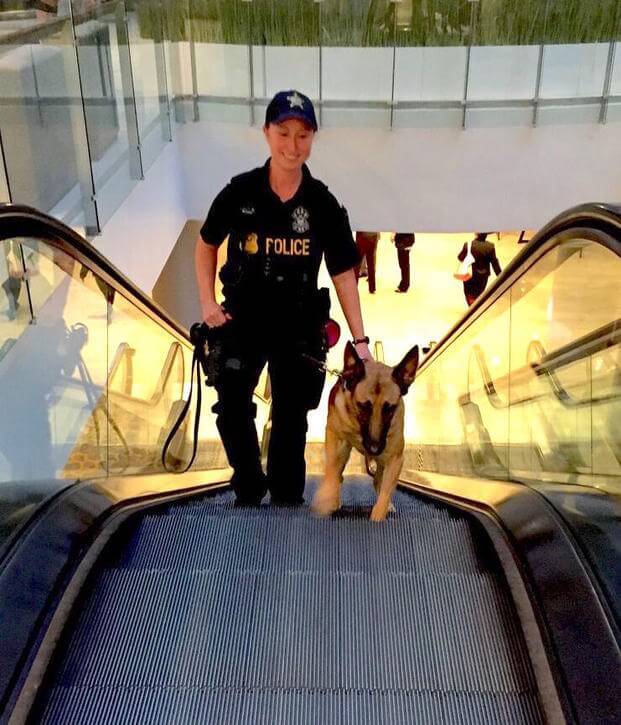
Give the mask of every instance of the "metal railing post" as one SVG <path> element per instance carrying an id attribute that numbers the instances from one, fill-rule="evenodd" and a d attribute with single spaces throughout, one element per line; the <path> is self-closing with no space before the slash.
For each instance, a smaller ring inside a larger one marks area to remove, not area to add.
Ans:
<path id="1" fill-rule="evenodd" d="M 73 0 L 68 3 L 71 39 L 76 63 L 75 68 L 70 67 L 67 61 L 65 78 L 70 79 L 75 69 L 75 78 L 79 95 L 79 104 L 69 103 L 70 112 L 71 132 L 75 154 L 76 165 L 84 218 L 85 236 L 90 237 L 98 235 L 101 231 L 94 176 L 91 147 L 85 103 L 84 90 L 80 68 L 80 55 L 73 8 Z"/>
<path id="2" fill-rule="evenodd" d="M 255 119 L 254 106 L 254 74 L 253 51 L 251 32 L 251 6 L 252 0 L 241 0 L 247 5 L 247 23 L 246 27 L 247 37 L 248 78 L 248 97 L 249 119 L 249 126 L 254 126 Z"/>
<path id="3" fill-rule="evenodd" d="M 548 17 L 549 7 L 549 0 L 546 0 L 544 16 L 543 33 L 540 44 L 539 50 L 537 72 L 536 76 L 535 93 L 533 99 L 533 108 L 532 125 L 533 127 L 537 126 L 541 84 L 544 64 L 545 43 Z"/>
<path id="4" fill-rule="evenodd" d="M 193 120 L 196 122 L 200 120 L 200 115 L 198 89 L 197 69 L 196 62 L 195 45 L 193 29 L 192 17 L 190 17 L 191 9 L 191 2 L 188 2 L 188 33 L 190 56 L 192 87 L 193 113 Z"/>
<path id="5" fill-rule="evenodd" d="M 314 3 L 317 5 L 318 11 L 318 96 L 319 125 L 321 126 L 323 121 L 323 86 L 322 82 L 323 68 L 322 37 L 322 6 L 323 0 L 314 0 Z"/>
<path id="6" fill-rule="evenodd" d="M 601 125 L 606 123 L 609 102 L 610 90 L 615 62 L 617 39 L 620 23 L 621 11 L 617 2 L 615 13 L 615 19 L 613 23 L 613 36 L 610 42 L 608 52 L 606 70 L 602 94 L 602 100 L 600 109 L 599 122 Z"/>
<path id="7" fill-rule="evenodd" d="M 129 146 L 130 178 L 142 180 L 144 176 L 141 152 L 140 135 L 137 112 L 129 36 L 129 31 L 127 23 L 127 14 L 124 0 L 117 0 L 115 16 L 118 48 L 120 64 L 123 102 Z"/>
<path id="8" fill-rule="evenodd" d="M 471 4 L 470 29 L 468 46 L 466 52 L 465 76 L 464 81 L 464 89 L 462 101 L 462 130 L 465 130 L 466 126 L 467 103 L 468 95 L 470 65 L 471 51 L 476 32 L 476 10 L 479 0 L 468 0 Z"/>
<path id="9" fill-rule="evenodd" d="M 397 4 L 401 4 L 402 0 L 390 0 L 393 5 L 393 47 L 392 62 L 391 85 L 390 116 L 390 129 L 393 130 L 394 116 L 394 109 L 395 79 L 396 57 L 397 24 Z"/>
<path id="10" fill-rule="evenodd" d="M 157 85 L 158 91 L 158 101 L 160 112 L 160 117 L 162 137 L 165 140 L 172 141 L 172 129 L 171 110 L 166 63 L 166 53 L 165 48 L 166 36 L 164 24 L 164 8 L 163 1 L 159 0 L 158 5 L 160 13 L 160 43 L 154 43 Z M 164 110 L 162 113 L 162 105 L 164 105 Z"/>

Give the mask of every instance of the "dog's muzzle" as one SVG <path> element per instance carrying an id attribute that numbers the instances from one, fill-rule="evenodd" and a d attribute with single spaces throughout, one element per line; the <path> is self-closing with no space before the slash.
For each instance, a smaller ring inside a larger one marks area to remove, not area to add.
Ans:
<path id="1" fill-rule="evenodd" d="M 385 442 L 375 442 L 364 440 L 363 443 L 365 449 L 369 455 L 376 456 L 382 453 L 385 447 Z"/>

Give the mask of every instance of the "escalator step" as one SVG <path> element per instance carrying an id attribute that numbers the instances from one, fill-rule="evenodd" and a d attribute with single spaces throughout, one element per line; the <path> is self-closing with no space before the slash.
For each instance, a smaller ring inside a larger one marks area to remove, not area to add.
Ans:
<path id="1" fill-rule="evenodd" d="M 171 573 L 112 570 L 102 576 L 94 597 L 82 612 L 58 677 L 58 685 L 100 687 L 199 687 L 349 689 L 395 689 L 440 691 L 523 692 L 529 688 L 529 671 L 520 646 L 520 635 L 499 590 L 490 575 L 309 574 Z"/>
<path id="2" fill-rule="evenodd" d="M 369 476 L 352 476 L 343 484 L 341 495 L 343 510 L 342 515 L 350 516 L 358 515 L 362 518 L 368 518 L 369 512 L 375 501 L 375 494 Z M 174 514 L 187 514 L 199 510 L 205 513 L 211 512 L 219 515 L 228 514 L 240 514 L 239 510 L 233 508 L 234 496 L 232 491 L 218 494 L 193 498 L 181 503 L 174 503 L 159 511 L 159 515 Z M 392 518 L 413 517 L 419 515 L 426 519 L 437 518 L 444 520 L 456 519 L 447 509 L 400 491 L 396 491 L 393 498 L 397 513 L 392 514 Z M 308 477 L 304 495 L 307 502 L 311 501 L 319 481 L 319 476 Z M 268 505 L 255 509 L 247 509 L 242 513 L 246 516 L 269 516 L 274 512 Z M 287 509 L 287 515 L 294 517 L 307 516 L 307 509 Z"/>
<path id="3" fill-rule="evenodd" d="M 54 672 L 37 712 L 41 722 L 138 723 L 148 722 L 313 723 L 441 722 L 446 723 L 537 723 L 542 721 L 531 669 L 511 599 L 480 553 L 476 528 L 436 506 L 400 493 L 395 497 L 398 513 L 379 525 L 366 520 L 375 495 L 369 485 L 343 487 L 344 513 L 324 521 L 311 516 L 307 505 L 296 509 L 233 509 L 229 492 L 202 499 L 187 506 L 173 505 L 142 518 L 128 535 L 125 548 L 102 562 L 58 653 Z"/>
<path id="4" fill-rule="evenodd" d="M 43 718 L 44 723 L 86 723 L 90 725 L 182 723 L 222 723 L 240 725 L 314 725 L 318 723 L 353 723 L 357 725 L 376 725 L 381 722 L 396 725 L 411 725 L 415 723 L 458 723 L 462 725 L 498 724 L 519 725 L 542 722 L 538 709 L 531 697 L 522 694 L 410 692 L 392 691 L 330 691 L 273 689 L 265 690 L 225 688 L 113 689 L 103 699 L 99 691 L 87 688 L 59 688 L 54 688 Z"/>
<path id="5" fill-rule="evenodd" d="M 239 571 L 392 571 L 415 572 L 425 568 L 445 572 L 478 571 L 480 567 L 468 525 L 464 521 L 450 520 L 439 526 L 437 521 L 418 519 L 389 520 L 380 525 L 372 525 L 364 519 L 315 520 L 307 510 L 305 516 L 292 517 L 278 512 L 264 518 L 237 516 L 198 515 L 194 516 L 145 517 L 118 565 L 123 568 L 170 570 L 186 569 L 205 570 L 229 570 L 233 566 Z"/>

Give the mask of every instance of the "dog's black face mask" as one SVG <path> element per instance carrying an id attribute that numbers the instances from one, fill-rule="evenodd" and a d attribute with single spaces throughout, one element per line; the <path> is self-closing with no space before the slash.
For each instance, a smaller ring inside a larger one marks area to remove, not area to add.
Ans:
<path id="1" fill-rule="evenodd" d="M 369 401 L 357 402 L 357 418 L 364 448 L 366 452 L 373 456 L 380 455 L 384 450 L 386 446 L 387 438 L 394 414 L 397 408 L 397 404 L 391 404 L 385 401 L 381 405 L 378 416 L 373 401 Z M 374 416 L 379 420 L 373 420 Z"/>

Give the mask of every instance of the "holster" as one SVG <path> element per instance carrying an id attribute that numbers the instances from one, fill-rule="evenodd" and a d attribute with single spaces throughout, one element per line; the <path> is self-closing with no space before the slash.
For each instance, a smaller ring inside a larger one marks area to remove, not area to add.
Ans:
<path id="1" fill-rule="evenodd" d="M 315 353 L 323 355 L 322 360 L 324 360 L 327 352 L 327 343 L 324 330 L 325 325 L 329 318 L 331 302 L 328 288 L 325 287 L 305 293 L 302 293 L 300 301 L 300 313 L 302 326 L 307 332 L 306 343 L 315 349 Z"/>
<path id="2" fill-rule="evenodd" d="M 320 363 L 325 363 L 327 355 L 328 347 L 325 331 L 325 325 L 329 318 L 330 306 L 330 297 L 328 288 L 321 288 L 313 291 L 303 302 L 306 334 L 300 342 L 300 349 L 305 370 L 305 402 L 308 410 L 313 410 L 319 405 L 325 382 L 325 371 L 317 364 L 307 358 L 304 358 L 304 353 Z"/>
<path id="3" fill-rule="evenodd" d="M 194 345 L 197 356 L 205 377 L 205 381 L 207 386 L 215 386 L 219 380 L 223 367 L 223 340 L 226 326 L 210 328 L 204 323 L 195 323 L 190 330 L 190 336 L 191 340 Z"/>

